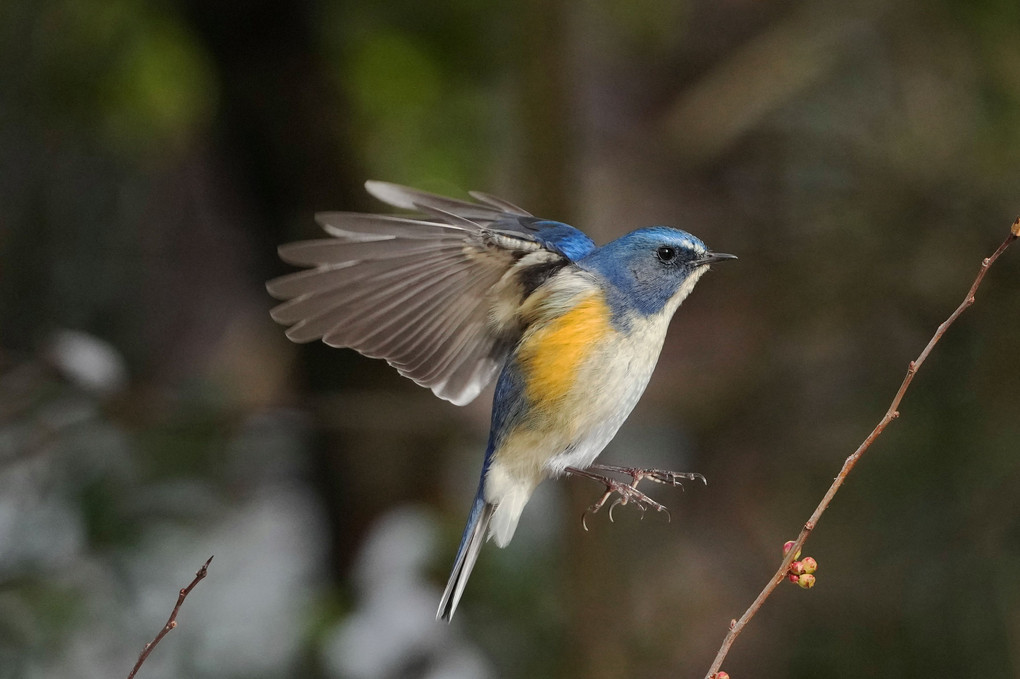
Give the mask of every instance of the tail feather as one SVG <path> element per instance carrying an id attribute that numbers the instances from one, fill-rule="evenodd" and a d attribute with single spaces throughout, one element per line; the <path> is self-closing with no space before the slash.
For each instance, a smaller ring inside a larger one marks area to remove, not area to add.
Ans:
<path id="1" fill-rule="evenodd" d="M 497 497 L 498 502 L 492 504 L 491 531 L 490 536 L 497 546 L 501 548 L 506 547 L 513 537 L 523 510 L 531 495 L 532 488 L 516 483 L 507 487 L 502 494 Z"/>
<path id="2" fill-rule="evenodd" d="M 496 505 L 487 503 L 480 495 L 474 501 L 449 580 L 441 599 L 436 618 L 451 621 L 481 548 L 485 541 L 488 528 Z"/>

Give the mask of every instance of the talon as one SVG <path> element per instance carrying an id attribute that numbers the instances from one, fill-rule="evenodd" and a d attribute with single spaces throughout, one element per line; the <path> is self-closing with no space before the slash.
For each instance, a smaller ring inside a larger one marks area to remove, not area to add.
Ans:
<path id="1" fill-rule="evenodd" d="M 640 510 L 642 519 L 649 508 L 653 508 L 658 512 L 666 512 L 667 522 L 671 522 L 672 518 L 671 514 L 665 506 L 657 502 L 636 487 L 645 477 L 657 483 L 674 486 L 686 490 L 680 480 L 700 480 L 707 485 L 707 479 L 700 473 L 684 473 L 658 469 L 644 469 L 606 465 L 593 465 L 587 469 L 567 468 L 567 473 L 586 477 L 604 484 L 606 491 L 582 516 L 582 526 L 585 531 L 589 530 L 587 524 L 587 515 L 597 513 L 609 502 L 609 521 L 615 523 L 614 512 L 617 506 L 633 504 Z M 595 473 L 597 471 L 627 475 L 632 479 L 630 484 Z M 615 500 L 608 501 L 616 494 Z"/>
<path id="2" fill-rule="evenodd" d="M 610 522 L 616 523 L 613 516 L 613 511 L 615 507 L 622 504 L 626 504 L 626 500 L 622 496 L 616 499 L 610 506 L 608 512 Z"/>

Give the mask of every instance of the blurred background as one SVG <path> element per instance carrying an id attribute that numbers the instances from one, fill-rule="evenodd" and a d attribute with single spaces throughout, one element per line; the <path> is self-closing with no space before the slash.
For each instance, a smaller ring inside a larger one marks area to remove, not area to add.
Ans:
<path id="1" fill-rule="evenodd" d="M 7 0 L 0 5 L 0 677 L 124 677 L 204 559 L 216 559 L 139 677 L 231 678 L 702 677 L 728 628 L 759 591 L 845 459 L 883 414 L 909 363 L 966 292 L 981 260 L 1001 242 L 1020 207 L 1020 7 L 1005 0 L 788 1 L 780 0 L 390 1 Z M 648 392 L 602 460 L 704 473 L 710 485 L 650 491 L 672 509 L 672 522 L 625 508 L 579 525 L 601 488 L 578 478 L 543 484 L 507 550 L 485 549 L 452 626 L 432 622 L 481 468 L 492 391 L 462 409 L 437 399 L 379 362 L 319 345 L 292 346 L 269 318 L 264 280 L 289 271 L 274 254 L 279 243 L 317 236 L 314 211 L 377 209 L 360 185 L 372 177 L 462 196 L 471 188 L 499 194 L 541 216 L 569 221 L 602 243 L 639 226 L 664 223 L 690 230 L 718 250 L 741 256 L 705 278 L 677 316 Z M 782 586 L 736 643 L 723 669 L 738 677 L 1020 677 L 1020 351 L 1020 253 L 1017 249 L 992 269 L 975 305 L 947 335 L 913 384 L 897 421 L 870 451 L 827 513 L 805 551 L 821 563 L 814 590 Z"/>

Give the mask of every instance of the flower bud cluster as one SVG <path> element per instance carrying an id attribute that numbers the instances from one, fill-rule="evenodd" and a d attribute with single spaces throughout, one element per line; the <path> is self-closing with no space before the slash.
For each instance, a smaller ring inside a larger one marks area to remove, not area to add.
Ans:
<path id="1" fill-rule="evenodd" d="M 815 585 L 815 572 L 818 566 L 817 561 L 811 557 L 800 558 L 801 552 L 799 551 L 795 554 L 794 561 L 790 562 L 787 578 L 792 582 L 804 589 L 809 589 Z M 786 541 L 783 547 L 783 555 L 786 556 L 792 548 L 796 541 Z"/>

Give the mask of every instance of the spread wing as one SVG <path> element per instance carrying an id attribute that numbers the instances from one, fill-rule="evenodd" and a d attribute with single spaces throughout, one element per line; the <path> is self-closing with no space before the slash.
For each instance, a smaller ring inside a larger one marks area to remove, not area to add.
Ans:
<path id="1" fill-rule="evenodd" d="M 403 216 L 332 212 L 317 214 L 316 219 L 331 238 L 293 243 L 280 247 L 280 257 L 289 263 L 312 268 L 272 280 L 266 285 L 271 295 L 285 301 L 270 311 L 275 321 L 291 326 L 285 334 L 296 343 L 322 340 L 331 346 L 352 348 L 367 356 L 385 359 L 403 375 L 457 405 L 469 403 L 494 376 L 523 331 L 514 312 L 524 297 L 555 271 L 596 249 L 594 243 L 583 233 L 564 224 L 538 219 L 512 204 L 486 194 L 472 192 L 473 203 L 382 182 L 366 182 L 369 193 L 392 206 L 417 211 L 418 215 Z"/>

